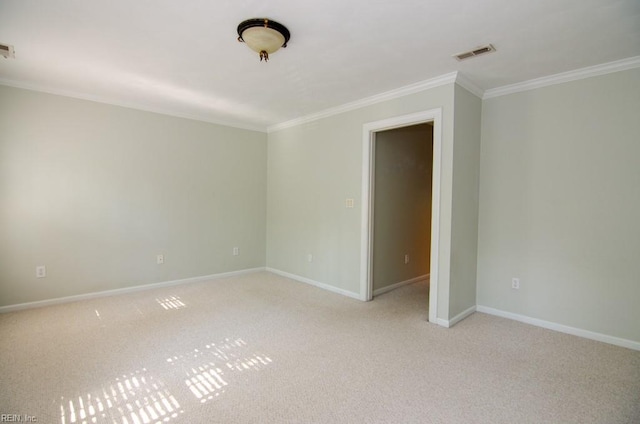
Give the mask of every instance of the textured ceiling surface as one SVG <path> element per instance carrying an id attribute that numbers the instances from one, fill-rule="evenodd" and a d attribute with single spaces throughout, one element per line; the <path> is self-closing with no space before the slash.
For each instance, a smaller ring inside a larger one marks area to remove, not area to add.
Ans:
<path id="1" fill-rule="evenodd" d="M 640 1 L 636 0 L 347 0 L 302 1 L 298 0 L 191 0 L 183 3 L 173 0 L 0 0 L 0 43 L 15 45 L 16 59 L 0 60 L 0 83 L 68 95 L 244 127 L 259 129 L 457 71 L 483 90 L 640 55 Z M 237 41 L 236 27 L 242 20 L 265 16 L 285 24 L 292 34 L 288 47 L 273 54 L 269 63 L 260 62 L 257 54 Z M 451 56 L 491 42 L 498 51 L 460 63 Z"/>

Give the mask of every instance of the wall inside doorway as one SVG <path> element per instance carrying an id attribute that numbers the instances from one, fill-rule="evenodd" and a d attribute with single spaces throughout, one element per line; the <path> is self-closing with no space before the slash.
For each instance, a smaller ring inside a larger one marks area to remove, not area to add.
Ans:
<path id="1" fill-rule="evenodd" d="M 429 123 L 376 132 L 375 151 L 375 167 L 373 230 L 373 286 L 374 294 L 392 286 L 426 276 L 430 268 L 432 169 L 433 159 L 433 126 Z M 405 264 L 405 254 L 410 260 Z"/>

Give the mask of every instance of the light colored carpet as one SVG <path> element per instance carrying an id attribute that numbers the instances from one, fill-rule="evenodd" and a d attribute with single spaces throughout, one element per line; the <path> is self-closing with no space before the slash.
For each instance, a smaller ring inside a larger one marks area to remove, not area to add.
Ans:
<path id="1" fill-rule="evenodd" d="M 427 323 L 428 290 L 425 284 L 408 285 L 364 303 L 264 272 L 208 282 L 153 290 L 0 315 L 0 413 L 35 415 L 40 423 L 310 423 L 640 423 L 640 352 L 575 337 L 488 315 L 476 313 L 449 330 Z"/>

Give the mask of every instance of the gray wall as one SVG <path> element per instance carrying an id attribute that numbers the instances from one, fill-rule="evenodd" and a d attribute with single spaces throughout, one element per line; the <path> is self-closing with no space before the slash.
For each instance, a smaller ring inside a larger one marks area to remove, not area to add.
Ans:
<path id="1" fill-rule="evenodd" d="M 450 320 L 450 279 L 452 272 L 465 276 L 475 273 L 476 261 L 463 261 L 452 263 L 452 212 L 454 175 L 460 171 L 460 183 L 469 180 L 466 170 L 454 168 L 454 94 L 456 90 L 465 90 L 452 83 L 431 89 L 270 133 L 268 139 L 267 267 L 309 279 L 355 296 L 360 290 L 360 245 L 362 227 L 361 192 L 362 188 L 363 124 L 442 107 L 442 129 L 440 222 L 439 229 L 440 235 L 437 318 L 443 320 Z M 480 159 L 473 154 L 478 149 L 470 142 L 462 142 L 456 154 L 461 167 Z M 459 303 L 466 307 L 466 296 L 475 289 L 475 282 L 461 278 L 456 295 L 463 293 L 465 297 L 461 302 L 455 300 L 451 303 L 457 308 Z M 462 225 L 457 235 L 458 245 L 476 245 L 477 233 L 470 232 Z M 477 219 L 472 210 L 468 213 L 460 212 L 456 219 Z M 354 198 L 356 207 L 352 209 L 345 209 L 345 198 Z M 315 260 L 310 263 L 306 260 L 307 254 L 312 254 Z M 463 200 L 460 207 L 466 207 Z"/>
<path id="2" fill-rule="evenodd" d="M 362 124 L 382 119 L 442 107 L 443 131 L 438 317 L 447 320 L 475 303 L 484 306 L 640 342 L 640 278 L 640 165 L 640 120 L 640 70 L 636 69 L 485 100 L 481 102 L 455 83 L 278 131 L 269 135 L 84 101 L 0 86 L 0 306 L 263 266 L 268 266 L 315 280 L 354 294 L 359 292 L 361 218 Z M 47 265 L 48 278 L 35 279 L 35 265 Z M 521 278 L 521 290 L 511 290 L 511 277 Z M 345 209 L 344 198 L 355 198 L 355 209 Z M 159 267 L 155 262 L 157 253 L 164 253 L 167 262 Z M 233 246 L 240 246 L 241 256 L 231 256 Z M 478 144 L 480 106 L 482 144 Z"/>
<path id="3" fill-rule="evenodd" d="M 483 104 L 477 302 L 481 305 L 578 328 L 640 342 L 640 128 L 640 68 L 485 100 Z M 521 278 L 521 290 L 511 290 L 511 277 Z"/>
<path id="4" fill-rule="evenodd" d="M 433 126 L 429 124 L 421 124 L 376 133 L 375 144 L 375 161 L 373 255 L 373 290 L 377 290 L 424 275 L 429 273 L 431 220 L 431 190 Z M 404 254 L 409 254 L 409 263 L 405 264 Z"/>
<path id="5" fill-rule="evenodd" d="M 453 162 L 454 167 L 451 242 L 451 253 L 450 304 L 449 316 L 454 317 L 476 305 L 476 283 L 479 197 L 481 123 L 482 100 L 456 84 L 455 93 L 454 145 Z"/>
<path id="6" fill-rule="evenodd" d="M 24 90 L 0 86 L 0 306 L 251 268 L 265 266 L 266 196 L 266 134 Z M 35 279 L 35 265 L 47 265 L 47 278 Z M 157 265 L 155 256 L 160 253 L 165 254 L 165 265 Z M 240 256 L 231 256 L 234 246 L 240 247 Z"/>

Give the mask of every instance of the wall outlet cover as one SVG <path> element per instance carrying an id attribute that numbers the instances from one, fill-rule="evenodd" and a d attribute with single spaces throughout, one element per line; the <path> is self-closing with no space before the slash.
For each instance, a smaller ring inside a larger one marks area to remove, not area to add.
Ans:
<path id="1" fill-rule="evenodd" d="M 36 266 L 36 278 L 45 278 L 46 276 L 46 267 L 43 265 L 39 265 L 41 266 Z"/>
<path id="2" fill-rule="evenodd" d="M 519 289 L 520 287 L 520 279 L 518 278 L 512 278 L 512 289 Z"/>

